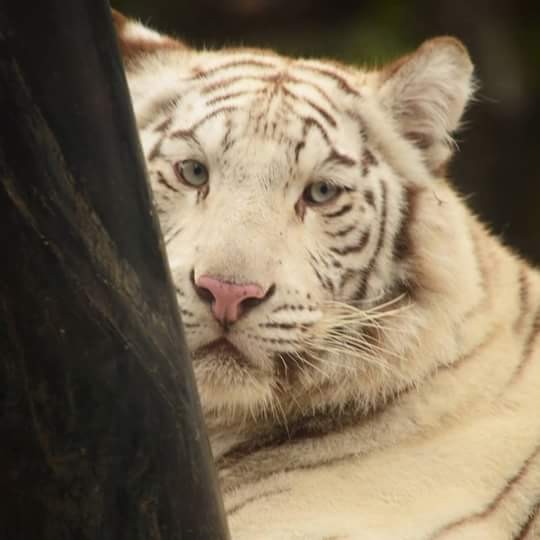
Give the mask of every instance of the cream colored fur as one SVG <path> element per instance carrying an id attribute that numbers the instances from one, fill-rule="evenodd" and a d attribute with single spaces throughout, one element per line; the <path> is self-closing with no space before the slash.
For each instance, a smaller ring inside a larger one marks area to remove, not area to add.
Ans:
<path id="1" fill-rule="evenodd" d="M 116 16 L 137 118 L 190 347 L 234 540 L 308 539 L 409 540 L 469 539 L 504 540 L 540 539 L 540 274 L 514 255 L 480 224 L 441 173 L 452 149 L 451 136 L 473 91 L 472 66 L 464 47 L 454 38 L 431 39 L 412 54 L 378 71 L 366 71 L 315 60 L 292 60 L 269 52 L 244 49 L 198 52 Z M 224 332 L 195 291 L 191 279 L 207 274 L 235 282 L 275 286 L 275 293 Z M 208 166 L 210 178 L 207 194 L 182 185 L 173 173 L 175 162 L 194 158 Z M 306 206 L 301 195 L 309 183 L 327 179 L 351 189 L 325 207 Z M 205 345 L 225 335 L 241 354 L 206 352 Z"/>

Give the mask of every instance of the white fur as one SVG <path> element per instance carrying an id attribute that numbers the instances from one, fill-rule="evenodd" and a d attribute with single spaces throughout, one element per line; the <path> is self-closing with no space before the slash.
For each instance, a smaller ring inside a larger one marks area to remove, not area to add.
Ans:
<path id="1" fill-rule="evenodd" d="M 540 275 L 508 251 L 480 225 L 448 183 L 437 174 L 451 152 L 449 142 L 473 90 L 472 65 L 464 48 L 455 40 L 444 38 L 425 43 L 417 52 L 380 71 L 368 72 L 317 61 L 295 60 L 259 51 L 194 51 L 168 48 L 132 62 L 128 75 L 155 196 L 185 324 L 234 540 L 313 539 L 411 540 L 540 538 L 538 519 L 525 529 L 528 518 L 540 505 L 540 287 Z M 233 325 L 226 336 L 249 360 L 197 354 L 203 346 L 224 334 L 207 305 L 198 298 L 189 279 L 189 273 L 276 287 L 274 295 Z M 342 194 L 334 206 L 297 209 L 304 188 L 312 182 L 326 179 L 357 190 Z M 174 176 L 173 164 L 183 159 L 198 159 L 210 170 L 210 192 L 204 200 Z M 281 375 L 272 354 L 307 349 L 313 356 L 291 379 Z M 361 275 L 374 255 L 365 286 L 365 297 L 354 301 L 358 280 L 343 281 L 346 267 Z M 371 232 L 363 248 L 341 256 L 335 266 L 331 248 L 353 245 L 367 229 Z M 325 162 L 330 150 L 356 163 L 354 168 Z M 323 216 L 348 202 L 356 209 L 337 219 Z M 397 234 L 405 234 L 406 254 L 396 258 Z M 383 200 L 387 200 L 384 235 L 380 230 Z M 376 333 L 376 341 L 363 341 L 365 327 Z M 196 140 L 172 135 L 194 129 Z M 323 288 L 315 269 L 335 288 Z M 298 96 L 289 108 L 285 90 Z M 155 101 L 165 103 L 156 114 Z M 156 130 L 169 117 L 168 127 Z M 121 39 L 130 40 L 132 28 Z"/>

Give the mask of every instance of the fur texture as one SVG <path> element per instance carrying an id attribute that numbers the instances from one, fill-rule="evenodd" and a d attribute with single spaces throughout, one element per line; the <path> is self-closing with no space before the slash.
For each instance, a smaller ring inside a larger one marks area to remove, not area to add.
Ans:
<path id="1" fill-rule="evenodd" d="M 470 539 L 540 539 L 540 278 L 538 272 L 510 252 L 479 223 L 442 175 L 452 149 L 452 135 L 473 92 L 472 64 L 461 42 L 447 37 L 429 40 L 414 53 L 376 71 L 367 71 L 324 61 L 286 58 L 271 52 L 247 49 L 197 51 L 114 14 L 156 203 L 160 217 L 234 540 L 306 539 L 419 540 Z M 243 315 L 232 324 L 220 324 L 212 314 L 212 301 L 197 284 L 203 275 L 234 284 L 257 284 L 265 299 L 244 304 Z M 185 166 L 196 161 L 209 176 L 200 186 L 186 182 Z"/>

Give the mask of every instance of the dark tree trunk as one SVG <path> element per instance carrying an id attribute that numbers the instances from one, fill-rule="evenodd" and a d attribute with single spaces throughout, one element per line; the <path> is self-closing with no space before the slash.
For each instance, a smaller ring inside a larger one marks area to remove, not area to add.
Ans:
<path id="1" fill-rule="evenodd" d="M 195 387 L 157 222 L 153 212 L 129 98 L 106 0 L 4 0 L 0 7 L 0 405 L 0 539 L 5 540 L 53 540 L 224 539 L 228 537 Z"/>

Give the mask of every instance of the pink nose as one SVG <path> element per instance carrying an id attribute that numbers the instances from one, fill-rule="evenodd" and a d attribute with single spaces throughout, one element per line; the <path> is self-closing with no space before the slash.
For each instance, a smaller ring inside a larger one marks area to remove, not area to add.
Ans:
<path id="1" fill-rule="evenodd" d="M 265 292 L 258 284 L 238 284 L 232 283 L 205 275 L 198 278 L 196 282 L 196 286 L 201 289 L 205 289 L 210 293 L 213 298 L 211 309 L 216 319 L 224 325 L 232 323 L 238 320 L 244 311 L 246 306 L 245 301 L 250 299 L 253 300 L 262 300 L 265 296 Z"/>

